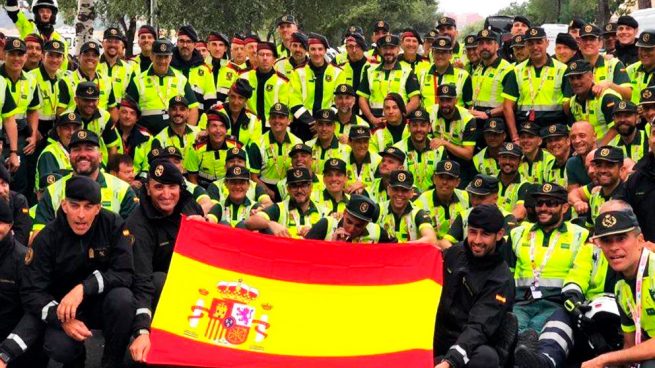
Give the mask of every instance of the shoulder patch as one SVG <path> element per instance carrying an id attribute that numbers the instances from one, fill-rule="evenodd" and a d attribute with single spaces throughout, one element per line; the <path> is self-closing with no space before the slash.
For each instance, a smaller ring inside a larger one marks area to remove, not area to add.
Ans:
<path id="1" fill-rule="evenodd" d="M 289 80 L 286 76 L 278 71 L 276 71 L 276 75 L 281 79 L 288 82 Z"/>
<path id="2" fill-rule="evenodd" d="M 495 298 L 496 300 L 497 301 L 502 304 L 506 304 L 507 301 L 505 297 L 499 294 L 496 294 Z"/>

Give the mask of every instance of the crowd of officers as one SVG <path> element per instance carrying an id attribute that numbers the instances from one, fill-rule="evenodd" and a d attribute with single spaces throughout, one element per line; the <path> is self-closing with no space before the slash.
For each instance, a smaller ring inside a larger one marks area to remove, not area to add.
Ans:
<path id="1" fill-rule="evenodd" d="M 124 59 L 125 39 L 118 28 L 108 27 L 101 42 L 84 42 L 76 59 L 70 58 L 64 38 L 53 28 L 59 8 L 54 0 L 35 0 L 30 21 L 14 0 L 7 0 L 6 9 L 21 36 L 4 38 L 0 54 L 0 103 L 4 165 L 0 171 L 0 367 L 42 367 L 51 359 L 70 367 L 84 366 L 85 342 L 97 328 L 105 337 L 102 367 L 122 367 L 127 350 L 133 365 L 145 362 L 150 346 L 150 324 L 165 280 L 182 216 L 282 237 L 363 243 L 427 243 L 443 249 L 445 283 L 437 319 L 434 350 L 436 367 L 562 367 L 572 360 L 589 367 L 639 363 L 644 367 L 655 367 L 655 362 L 655 261 L 649 241 L 655 241 L 655 199 L 655 81 L 655 31 L 642 30 L 630 15 L 600 28 L 574 18 L 567 33 L 557 34 L 555 56 L 549 55 L 547 33 L 520 15 L 513 20 L 511 42 L 503 43 L 494 29 L 484 29 L 459 41 L 456 21 L 443 16 L 426 35 L 407 27 L 397 35 L 384 20 L 375 23 L 369 36 L 358 26 L 349 27 L 340 46 L 332 49 L 324 35 L 302 32 L 292 14 L 278 19 L 278 45 L 251 34 L 226 35 L 212 31 L 202 40 L 191 25 L 180 26 L 175 45 L 146 24 L 137 31 L 141 53 L 130 60 Z"/>

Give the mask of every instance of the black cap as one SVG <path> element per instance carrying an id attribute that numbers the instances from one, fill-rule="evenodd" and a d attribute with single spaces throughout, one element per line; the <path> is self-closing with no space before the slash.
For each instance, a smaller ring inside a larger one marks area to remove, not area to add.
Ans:
<path id="1" fill-rule="evenodd" d="M 147 157 L 148 163 L 152 164 L 155 160 L 168 158 L 173 157 L 177 158 L 181 160 L 183 159 L 182 153 L 177 147 L 173 146 L 162 147 L 156 147 L 151 149 Z"/>
<path id="2" fill-rule="evenodd" d="M 492 30 L 484 29 L 480 31 L 479 31 L 477 35 L 477 37 L 478 41 L 486 39 L 491 40 L 498 42 L 498 34 Z"/>
<path id="3" fill-rule="evenodd" d="M 568 200 L 568 194 L 567 190 L 563 187 L 555 183 L 549 183 L 547 182 L 534 188 L 534 191 L 530 194 L 533 198 L 544 197 L 549 197 L 554 198 L 558 200 L 562 203 L 566 203 Z"/>
<path id="4" fill-rule="evenodd" d="M 99 99 L 100 95 L 100 91 L 97 85 L 93 82 L 86 81 L 78 84 L 76 88 L 75 96 L 79 98 L 86 99 Z"/>
<path id="5" fill-rule="evenodd" d="M 603 161 L 613 163 L 622 164 L 624 160 L 624 154 L 622 149 L 615 146 L 607 146 L 603 146 L 598 148 L 595 152 L 593 157 L 592 162 Z"/>
<path id="6" fill-rule="evenodd" d="M 433 40 L 437 37 L 438 33 L 439 32 L 435 30 L 431 30 L 427 32 L 426 32 L 423 37 L 424 40 Z"/>
<path id="7" fill-rule="evenodd" d="M 476 206 L 472 209 L 468 217 L 468 223 L 469 227 L 477 228 L 489 233 L 496 233 L 504 227 L 504 216 L 496 204 L 483 204 L 482 205 Z"/>
<path id="8" fill-rule="evenodd" d="M 580 33 L 580 37 L 600 37 L 601 33 L 601 32 L 600 28 L 593 24 L 586 24 L 581 28 Z"/>
<path id="9" fill-rule="evenodd" d="M 366 139 L 370 139 L 371 137 L 371 132 L 369 127 L 363 126 L 354 126 L 350 128 L 349 135 L 349 139 L 351 140 Z"/>
<path id="10" fill-rule="evenodd" d="M 569 130 L 567 126 L 563 124 L 552 124 L 546 127 L 545 127 L 540 130 L 540 136 L 545 139 L 546 138 L 564 136 L 569 136 Z"/>
<path id="11" fill-rule="evenodd" d="M 380 30 L 385 30 L 383 31 L 389 32 L 390 28 L 389 24 L 385 21 L 384 20 L 380 20 L 375 23 L 374 29 L 375 31 Z"/>
<path id="12" fill-rule="evenodd" d="M 346 41 L 347 41 L 351 38 L 353 39 L 358 46 L 364 50 L 368 50 L 368 45 L 365 38 L 364 38 L 363 34 L 356 32 L 351 32 L 346 35 Z"/>
<path id="13" fill-rule="evenodd" d="M 444 97 L 456 98 L 457 96 L 456 85 L 451 83 L 452 84 L 443 84 L 438 86 L 437 93 L 437 97 L 441 98 Z"/>
<path id="14" fill-rule="evenodd" d="M 352 25 L 348 27 L 345 33 L 346 35 L 350 34 L 354 34 L 357 33 L 363 35 L 364 33 L 362 27 L 354 25 Z"/>
<path id="15" fill-rule="evenodd" d="M 536 136 L 540 136 L 539 131 L 539 125 L 538 127 L 535 123 L 529 122 L 525 122 L 520 125 L 519 129 L 519 133 L 527 133 Z"/>
<path id="16" fill-rule="evenodd" d="M 234 82 L 234 83 L 231 88 L 232 91 L 245 98 L 248 99 L 252 96 L 254 90 L 247 79 L 239 78 Z"/>
<path id="17" fill-rule="evenodd" d="M 499 192 L 499 180 L 495 177 L 490 176 L 481 174 L 477 174 L 469 184 L 466 188 L 466 192 L 477 195 L 484 196 L 495 193 Z"/>
<path id="18" fill-rule="evenodd" d="M 499 150 L 498 155 L 509 155 L 521 158 L 523 154 L 522 150 L 518 144 L 507 142 L 503 143 L 503 144 Z"/>
<path id="19" fill-rule="evenodd" d="M 334 94 L 337 95 L 344 95 L 357 96 L 356 92 L 352 86 L 348 84 L 341 84 L 336 87 Z"/>
<path id="20" fill-rule="evenodd" d="M 574 17 L 569 24 L 569 30 L 572 29 L 582 29 L 586 23 L 581 18 L 577 17 Z"/>
<path id="21" fill-rule="evenodd" d="M 312 148 L 309 146 L 303 143 L 299 143 L 294 145 L 289 152 L 289 157 L 292 157 L 295 153 L 299 152 L 303 152 L 307 153 L 312 154 Z"/>
<path id="22" fill-rule="evenodd" d="M 561 44 L 565 45 L 571 49 L 573 50 L 577 50 L 580 48 L 579 47 L 575 39 L 571 34 L 567 33 L 559 33 L 557 34 L 555 43 L 557 44 Z"/>
<path id="23" fill-rule="evenodd" d="M 152 46 L 152 53 L 155 55 L 172 55 L 174 46 L 173 45 L 168 39 L 158 39 L 156 40 L 155 40 Z"/>
<path id="24" fill-rule="evenodd" d="M 336 158 L 332 158 L 325 161 L 323 169 L 324 174 L 325 173 L 329 170 L 335 170 L 344 174 L 346 174 L 347 173 L 346 162 L 340 159 Z"/>
<path id="25" fill-rule="evenodd" d="M 101 187 L 96 181 L 86 176 L 76 175 L 68 179 L 65 184 L 65 197 L 68 199 L 80 201 L 87 201 L 93 204 L 101 204 Z"/>
<path id="26" fill-rule="evenodd" d="M 222 122 L 228 131 L 231 127 L 231 119 L 223 109 L 210 109 L 205 113 L 207 118 L 207 125 L 209 125 L 209 122 L 214 121 L 218 121 Z"/>
<path id="27" fill-rule="evenodd" d="M 11 176 L 9 172 L 6 167 L 2 164 L 0 164 L 0 179 L 2 179 L 5 183 L 9 184 L 11 179 Z"/>
<path id="28" fill-rule="evenodd" d="M 60 41 L 56 40 L 50 40 L 45 43 L 43 48 L 43 52 L 45 53 L 49 52 L 54 53 L 64 54 L 65 52 L 65 48 L 64 44 Z"/>
<path id="29" fill-rule="evenodd" d="M 464 42 L 466 48 L 476 48 L 478 45 L 478 40 L 476 36 L 477 35 L 469 35 L 465 37 Z"/>
<path id="30" fill-rule="evenodd" d="M 317 122 L 324 122 L 335 123 L 336 114 L 335 114 L 334 110 L 330 109 L 323 109 L 317 111 L 314 117 Z"/>
<path id="31" fill-rule="evenodd" d="M 269 115 L 285 116 L 289 117 L 289 111 L 288 106 L 284 104 L 279 102 L 277 102 L 271 106 L 269 113 Z"/>
<path id="32" fill-rule="evenodd" d="M 511 48 L 518 46 L 523 47 L 525 46 L 525 40 L 524 35 L 517 35 L 513 37 L 511 42 L 510 47 Z"/>
<path id="33" fill-rule="evenodd" d="M 534 27 L 529 29 L 528 29 L 525 35 L 525 40 L 527 41 L 528 40 L 543 39 L 547 38 L 547 35 L 544 29 L 540 27 Z"/>
<path id="34" fill-rule="evenodd" d="M 405 153 L 400 150 L 400 149 L 393 147 L 388 147 L 383 150 L 383 151 L 379 152 L 380 156 L 390 156 L 398 160 L 402 163 L 404 163 L 406 157 Z"/>
<path id="35" fill-rule="evenodd" d="M 48 173 L 50 174 L 42 175 L 39 179 L 39 188 L 44 189 L 51 184 L 52 184 L 64 176 L 58 173 Z"/>
<path id="36" fill-rule="evenodd" d="M 330 47 L 328 41 L 326 37 L 320 34 L 316 33 L 309 33 L 308 36 L 308 44 L 310 44 L 318 42 L 324 46 L 327 50 Z"/>
<path id="37" fill-rule="evenodd" d="M 400 38 L 396 35 L 392 34 L 388 34 L 378 39 L 377 44 L 378 47 L 391 46 L 396 46 L 396 47 L 400 45 Z"/>
<path id="38" fill-rule="evenodd" d="M 639 224 L 636 216 L 631 208 L 622 210 L 605 212 L 598 215 L 594 222 L 594 235 L 591 240 L 611 235 L 623 234 L 634 230 L 638 228 Z"/>
<path id="39" fill-rule="evenodd" d="M 441 17 L 437 22 L 435 27 L 437 28 L 440 26 L 455 26 L 456 28 L 456 22 L 454 18 L 443 16 L 445 17 Z"/>
<path id="40" fill-rule="evenodd" d="M 617 24 L 615 23 L 608 23 L 604 25 L 602 29 L 602 35 L 615 34 L 616 34 L 617 30 Z"/>
<path id="41" fill-rule="evenodd" d="M 97 134 L 89 130 L 83 129 L 76 131 L 73 135 L 69 144 L 69 149 L 79 144 L 88 143 L 86 144 L 91 144 L 98 147 L 100 146 L 99 139 Z"/>
<path id="42" fill-rule="evenodd" d="M 642 31 L 638 38 L 636 42 L 636 46 L 638 47 L 651 48 L 655 47 L 655 30 L 645 30 L 643 31 Z"/>
<path id="43" fill-rule="evenodd" d="M 241 149 L 237 147 L 232 147 L 234 148 L 229 149 L 226 155 L 226 161 L 228 161 L 234 158 L 240 158 L 247 161 L 247 156 L 245 150 Z"/>
<path id="44" fill-rule="evenodd" d="M 279 25 L 287 23 L 290 24 L 297 24 L 296 18 L 292 15 L 285 15 L 281 17 L 278 19 L 276 26 L 281 26 Z"/>
<path id="45" fill-rule="evenodd" d="M 197 32 L 192 25 L 183 25 L 178 31 L 178 37 L 184 35 L 190 38 L 192 42 L 198 42 L 199 38 Z"/>
<path id="46" fill-rule="evenodd" d="M 293 168 L 288 170 L 286 176 L 287 180 L 287 184 L 302 182 L 312 182 L 312 177 L 308 168 Z"/>
<path id="47" fill-rule="evenodd" d="M 181 105 L 187 107 L 189 106 L 189 103 L 185 96 L 180 95 L 172 97 L 169 101 L 169 109 L 176 105 Z"/>
<path id="48" fill-rule="evenodd" d="M 638 110 L 636 105 L 630 101 L 621 101 L 617 104 L 616 104 L 612 113 L 615 114 L 621 112 L 625 112 L 637 114 Z"/>
<path id="49" fill-rule="evenodd" d="M 122 41 L 124 36 L 123 35 L 121 31 L 116 27 L 109 27 L 104 31 L 103 35 L 103 39 L 118 39 Z"/>
<path id="50" fill-rule="evenodd" d="M 643 89 L 640 94 L 640 104 L 646 104 L 655 103 L 655 86 L 651 86 Z"/>
<path id="51" fill-rule="evenodd" d="M 514 17 L 513 22 L 513 23 L 518 22 L 525 24 L 527 27 L 531 27 L 531 23 L 527 17 L 519 15 L 518 15 Z"/>
<path id="52" fill-rule="evenodd" d="M 377 209 L 377 204 L 371 199 L 362 195 L 356 194 L 352 194 L 345 210 L 351 215 L 359 219 L 364 221 L 371 222 L 374 220 Z"/>
<path id="53" fill-rule="evenodd" d="M 25 43 L 22 39 L 14 37 L 8 37 L 5 41 L 4 50 L 5 52 L 18 51 L 26 54 L 27 48 Z"/>
<path id="54" fill-rule="evenodd" d="M 429 115 L 425 109 L 421 107 L 419 107 L 408 115 L 407 118 L 410 122 L 430 122 Z"/>
<path id="55" fill-rule="evenodd" d="M 97 42 L 93 41 L 87 41 L 81 46 L 80 50 L 80 54 L 82 54 L 88 51 L 95 51 L 99 56 L 100 52 L 100 46 Z"/>
<path id="56" fill-rule="evenodd" d="M 456 178 L 459 178 L 461 173 L 460 169 L 460 165 L 456 161 L 450 160 L 443 160 L 436 163 L 436 169 L 433 175 L 438 175 L 442 174 L 449 175 Z"/>
<path id="57" fill-rule="evenodd" d="M 229 168 L 228 168 L 226 172 L 225 179 L 226 181 L 233 180 L 250 180 L 250 174 L 249 170 L 245 167 L 241 166 L 233 166 Z"/>
<path id="58" fill-rule="evenodd" d="M 406 170 L 395 170 L 390 173 L 388 186 L 393 187 L 400 187 L 412 190 L 414 182 L 413 174 Z"/>
<path id="59" fill-rule="evenodd" d="M 66 113 L 66 112 L 58 116 L 55 122 L 55 126 L 58 126 L 68 124 L 73 124 L 81 126 L 83 125 L 83 123 L 79 114 L 74 112 L 70 112 Z"/>
<path id="60" fill-rule="evenodd" d="M 588 73 L 593 72 L 593 68 L 589 62 L 585 60 L 581 59 L 580 59 L 570 63 L 570 64 L 566 71 L 565 76 L 575 75 Z"/>
<path id="61" fill-rule="evenodd" d="M 453 44 L 451 38 L 447 36 L 445 36 L 439 35 L 441 36 L 437 36 L 432 44 L 431 49 L 436 50 L 451 51 L 453 47 Z"/>
<path id="62" fill-rule="evenodd" d="M 638 28 L 639 26 L 638 22 L 631 16 L 627 15 L 623 15 L 618 18 L 617 22 L 617 26 L 622 25 L 634 28 Z"/>
<path id="63" fill-rule="evenodd" d="M 504 119 L 496 117 L 497 118 L 492 118 L 485 121 L 483 128 L 483 132 L 505 133 L 504 132 L 506 131 L 506 127 Z"/>
<path id="64" fill-rule="evenodd" d="M 5 199 L 0 199 L 0 223 L 10 224 L 14 222 L 13 217 L 13 212 L 8 202 L 9 201 L 3 200 Z"/>
<path id="65" fill-rule="evenodd" d="M 174 184 L 182 186 L 184 183 L 184 178 L 181 172 L 176 165 L 169 161 L 168 160 L 156 159 L 150 167 L 149 174 L 149 178 L 162 184 Z"/>

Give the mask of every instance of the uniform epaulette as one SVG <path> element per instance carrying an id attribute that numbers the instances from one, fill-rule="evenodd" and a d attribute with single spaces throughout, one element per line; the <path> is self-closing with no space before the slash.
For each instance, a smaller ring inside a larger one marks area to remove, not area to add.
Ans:
<path id="1" fill-rule="evenodd" d="M 252 111 L 250 108 L 246 107 L 245 108 L 246 112 L 252 114 L 252 115 L 256 115 L 256 112 Z"/>
<path id="2" fill-rule="evenodd" d="M 278 71 L 276 71 L 277 76 L 282 79 L 288 82 L 289 80 L 286 76 Z"/>
<path id="3" fill-rule="evenodd" d="M 195 150 L 199 150 L 207 145 L 207 142 L 195 142 L 194 147 Z"/>
<path id="4" fill-rule="evenodd" d="M 276 59 L 274 63 L 274 64 L 278 64 L 276 63 L 283 61 L 287 59 L 287 57 L 281 57 L 277 59 Z"/>
<path id="5" fill-rule="evenodd" d="M 372 64 L 380 64 L 380 62 L 375 58 L 368 57 L 368 59 L 367 57 L 369 63 Z"/>
<path id="6" fill-rule="evenodd" d="M 140 133 L 145 136 L 152 136 L 148 129 L 142 126 L 138 126 L 137 128 Z"/>
<path id="7" fill-rule="evenodd" d="M 252 68 L 244 68 L 246 69 L 242 69 L 237 71 L 238 75 L 241 75 L 252 70 Z"/>

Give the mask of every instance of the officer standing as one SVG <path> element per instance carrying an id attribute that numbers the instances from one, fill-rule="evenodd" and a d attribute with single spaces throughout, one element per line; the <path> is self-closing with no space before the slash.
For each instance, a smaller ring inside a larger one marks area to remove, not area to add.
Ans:
<path id="1" fill-rule="evenodd" d="M 482 133 L 486 147 L 473 156 L 473 164 L 476 171 L 481 174 L 492 176 L 497 176 L 500 171 L 498 164 L 498 153 L 502 147 L 506 137 L 506 128 L 505 121 L 501 118 L 493 118 L 486 121 L 483 126 Z"/>
<path id="2" fill-rule="evenodd" d="M 631 159 L 636 162 L 640 161 L 648 152 L 649 148 L 649 143 L 646 131 L 637 128 L 638 118 L 638 109 L 636 105 L 629 101 L 620 101 L 613 109 L 613 116 L 614 126 L 618 134 L 608 145 L 618 147 L 622 149 L 625 157 Z"/>
<path id="3" fill-rule="evenodd" d="M 438 98 L 438 86 L 447 84 L 454 86 L 454 92 L 457 98 L 457 105 L 464 107 L 472 106 L 472 96 L 473 92 L 471 78 L 469 74 L 465 69 L 455 67 L 451 61 L 453 53 L 453 44 L 449 37 L 445 36 L 437 36 L 432 46 L 431 53 L 434 61 L 432 65 L 425 71 L 424 75 L 420 76 L 422 103 L 427 110 L 432 106 L 439 103 Z"/>
<path id="4" fill-rule="evenodd" d="M 382 159 L 378 152 L 373 152 L 369 149 L 371 133 L 369 128 L 365 126 L 358 126 L 351 129 L 349 133 L 349 143 L 351 151 L 348 163 L 348 184 L 346 190 L 349 193 L 356 193 L 360 194 L 371 185 L 375 178 L 378 166 Z"/>
<path id="5" fill-rule="evenodd" d="M 66 174 L 73 169 L 70 162 L 69 145 L 74 132 L 82 127 L 82 122 L 78 114 L 74 113 L 70 113 L 59 116 L 55 124 L 55 126 L 47 137 L 47 145 L 38 157 L 36 173 L 35 178 L 39 178 L 52 173 Z M 37 184 L 36 190 L 44 189 Z M 39 179 L 35 179 L 37 183 Z"/>
<path id="6" fill-rule="evenodd" d="M 612 55 L 616 56 L 617 34 L 617 23 L 611 22 L 606 24 L 602 27 L 603 47 L 606 55 Z M 629 63 L 625 65 L 630 65 Z"/>
<path id="7" fill-rule="evenodd" d="M 555 58 L 559 61 L 563 63 L 568 65 L 573 61 L 580 59 L 579 48 L 578 44 L 574 38 L 568 33 L 559 33 L 556 38 L 555 43 Z"/>
<path id="8" fill-rule="evenodd" d="M 336 128 L 336 133 L 341 143 L 347 143 L 350 130 L 357 126 L 369 127 L 369 124 L 361 117 L 357 113 L 358 109 L 356 105 L 357 97 L 355 90 L 352 86 L 344 83 L 338 86 L 335 92 L 335 105 L 337 112 L 335 119 L 337 125 Z"/>
<path id="9" fill-rule="evenodd" d="M 133 57 L 130 61 L 130 65 L 132 66 L 133 76 L 141 73 L 147 70 L 152 65 L 153 49 L 154 42 L 158 39 L 157 31 L 151 26 L 147 24 L 143 24 L 139 29 L 137 33 L 138 39 L 138 43 L 141 53 Z"/>
<path id="10" fill-rule="evenodd" d="M 436 26 L 439 35 L 443 35 L 448 36 L 453 43 L 453 65 L 458 68 L 463 68 L 466 61 L 464 49 L 458 41 L 458 32 L 456 22 L 454 18 L 448 17 L 442 17 L 437 21 Z"/>
<path id="11" fill-rule="evenodd" d="M 419 81 L 423 80 L 423 76 L 430 67 L 430 63 L 429 58 L 418 53 L 422 41 L 420 36 L 416 30 L 412 28 L 404 28 L 400 35 L 402 53 L 398 57 L 400 63 L 409 66 L 416 75 Z M 426 54 L 430 51 L 426 50 Z"/>
<path id="12" fill-rule="evenodd" d="M 230 89 L 228 93 L 228 100 L 223 106 L 231 121 L 231 128 L 229 131 L 231 136 L 245 148 L 252 142 L 257 142 L 264 132 L 261 121 L 256 114 L 251 111 L 247 106 L 250 98 L 252 97 L 254 91 L 248 80 L 239 78 Z"/>
<path id="13" fill-rule="evenodd" d="M 291 168 L 295 169 L 298 168 L 306 168 L 310 171 L 310 175 L 312 178 L 312 199 L 317 199 L 317 194 L 322 192 L 324 188 L 323 179 L 322 175 L 320 175 L 313 171 L 314 163 L 312 152 L 312 148 L 304 144 L 300 143 L 290 148 L 289 155 L 291 162 Z M 278 182 L 276 186 L 277 191 L 279 194 L 279 200 L 283 200 L 287 199 L 289 195 L 287 189 L 287 178 L 285 177 Z"/>
<path id="14" fill-rule="evenodd" d="M 316 122 L 316 138 L 307 141 L 306 144 L 312 148 L 313 164 L 312 171 L 322 175 L 324 163 L 329 159 L 336 158 L 346 161 L 350 154 L 350 148 L 348 145 L 341 143 L 336 134 L 336 117 L 333 109 L 326 109 L 324 110 L 319 110 L 314 118 Z"/>
<path id="15" fill-rule="evenodd" d="M 387 189 L 390 181 L 390 175 L 393 171 L 402 169 L 404 163 L 406 159 L 405 153 L 394 147 L 388 147 L 379 153 L 381 160 L 377 170 L 379 177 L 376 177 L 370 185 L 365 188 L 364 194 L 378 203 L 388 200 L 389 198 Z"/>
<path id="16" fill-rule="evenodd" d="M 305 239 L 311 239 L 357 243 L 393 243 L 397 241 L 390 237 L 388 233 L 377 224 L 375 222 L 375 218 L 379 213 L 379 208 L 375 202 L 368 198 L 360 195 L 352 195 L 340 220 L 332 216 L 326 216 L 313 225 L 305 237 Z"/>
<path id="17" fill-rule="evenodd" d="M 144 362 L 150 346 L 149 334 L 152 317 L 162 291 L 173 253 L 173 249 L 178 233 L 182 214 L 190 218 L 203 217 L 203 212 L 190 193 L 184 189 L 184 177 L 174 164 L 166 160 L 155 160 L 150 167 L 148 180 L 140 192 L 140 206 L 126 219 L 126 226 L 133 238 L 134 262 L 134 281 L 132 288 L 136 304 L 136 311 L 131 329 L 134 340 L 129 347 L 133 361 Z"/>
<path id="18" fill-rule="evenodd" d="M 618 18 L 616 25 L 616 34 L 617 38 L 616 49 L 614 55 L 626 66 L 633 64 L 638 60 L 638 45 L 635 45 L 639 26 L 638 22 L 630 15 L 623 15 Z"/>
<path id="19" fill-rule="evenodd" d="M 474 70 L 476 69 L 480 62 L 480 56 L 478 50 L 478 42 L 477 38 L 475 34 L 472 34 L 465 37 L 465 49 L 467 62 L 464 69 L 472 76 Z"/>
<path id="20" fill-rule="evenodd" d="M 308 45 L 308 38 L 304 33 L 295 31 L 291 36 L 290 45 L 288 50 L 288 54 L 285 58 L 282 53 L 279 52 L 280 46 L 278 44 L 278 55 L 280 58 L 275 61 L 274 67 L 276 71 L 284 76 L 288 79 L 295 68 L 304 66 L 309 60 L 307 54 L 309 46 Z"/>
<path id="21" fill-rule="evenodd" d="M 132 283 L 133 275 L 132 240 L 129 230 L 124 230 L 123 222 L 117 214 L 101 208 L 101 189 L 99 184 L 90 178 L 77 175 L 66 182 L 65 196 L 55 221 L 48 224 L 36 237 L 25 258 L 26 263 L 20 297 L 27 312 L 42 319 L 46 327 L 44 349 L 51 359 L 66 364 L 72 363 L 83 353 L 84 341 L 92 336 L 91 328 L 102 328 L 106 341 L 102 361 L 102 368 L 122 367 L 122 361 L 129 339 L 134 309 L 133 295 L 129 288 Z"/>
<path id="22" fill-rule="evenodd" d="M 444 251 L 444 286 L 437 316 L 434 340 L 435 368 L 486 367 L 498 367 L 505 358 L 506 351 L 500 351 L 504 341 L 511 341 L 516 331 L 510 331 L 512 327 L 516 328 L 515 317 L 507 317 L 514 303 L 514 287 L 511 273 L 499 249 L 505 245 L 503 223 L 503 216 L 495 205 L 482 205 L 473 209 L 469 217 L 469 227 L 464 241 Z"/>
<path id="23" fill-rule="evenodd" d="M 624 183 L 621 179 L 621 173 L 624 160 L 624 155 L 620 148 L 613 146 L 604 146 L 598 148 L 595 152 L 592 161 L 595 169 L 597 182 L 600 187 L 591 191 L 589 198 L 589 216 L 587 224 L 589 228 L 593 228 L 594 220 L 600 213 L 601 206 L 607 201 L 613 199 L 623 199 L 625 195 Z"/>
<path id="24" fill-rule="evenodd" d="M 156 135 L 167 126 L 168 120 L 169 101 L 176 96 L 184 96 L 189 102 L 190 111 L 188 121 L 191 125 L 195 125 L 199 118 L 198 109 L 199 105 L 188 79 L 178 71 L 170 67 L 173 51 L 173 44 L 164 38 L 153 42 L 152 65 L 142 73 L 135 73 L 127 88 L 126 94 L 138 103 L 142 115 L 141 123 L 151 134 Z"/>
<path id="25" fill-rule="evenodd" d="M 132 66 L 121 58 L 121 54 L 124 49 L 123 42 L 124 36 L 118 27 L 109 27 L 104 31 L 102 44 L 103 48 L 103 52 L 98 65 L 98 69 L 100 73 L 109 77 L 112 83 L 112 89 L 116 102 L 121 102 L 128 84 L 132 76 Z"/>
<path id="26" fill-rule="evenodd" d="M 542 184 L 546 175 L 546 168 L 555 157 L 541 147 L 543 141 L 540 136 L 540 130 L 536 124 L 531 122 L 526 122 L 520 125 L 519 130 L 520 143 L 523 153 L 523 158 L 519 167 L 519 173 L 522 179 L 530 183 L 537 184 Z"/>
<path id="27" fill-rule="evenodd" d="M 407 115 L 407 110 L 401 95 L 397 93 L 390 93 L 383 99 L 383 117 L 384 127 L 376 130 L 376 126 L 371 126 L 375 131 L 371 145 L 373 151 L 380 151 L 393 145 L 404 139 L 409 137 L 409 130 L 405 122 L 405 118 Z"/>
<path id="28" fill-rule="evenodd" d="M 230 59 L 225 66 L 220 69 L 217 79 L 217 97 L 219 101 L 224 102 L 227 96 L 228 91 L 240 75 L 252 69 L 248 62 L 245 47 L 245 35 L 236 32 L 230 42 Z"/>
<path id="29" fill-rule="evenodd" d="M 293 47 L 291 44 L 293 41 L 292 35 L 298 31 L 298 26 L 296 18 L 292 15 L 287 14 L 279 18 L 276 29 L 277 32 L 280 37 L 281 41 L 277 48 L 277 53 L 280 57 L 284 57 L 291 56 Z"/>
<path id="30" fill-rule="evenodd" d="M 128 155 L 132 158 L 135 175 L 145 175 L 149 169 L 147 156 L 151 148 L 153 138 L 145 128 L 138 123 L 141 114 L 137 104 L 130 97 L 126 97 L 121 102 L 119 108 L 119 119 L 116 125 L 116 128 L 121 138 L 124 153 Z"/>
<path id="31" fill-rule="evenodd" d="M 652 84 L 652 78 L 655 71 L 655 31 L 651 30 L 644 30 L 639 36 L 636 42 L 636 47 L 638 50 L 638 60 L 635 62 L 627 66 L 626 71 L 632 84 L 632 96 L 631 101 L 636 104 L 639 103 L 641 91 Z"/>
<path id="32" fill-rule="evenodd" d="M 193 151 L 200 129 L 189 122 L 191 111 L 191 106 L 188 100 L 185 96 L 174 96 L 168 103 L 168 113 L 170 116 L 167 127 L 153 137 L 152 148 L 160 148 L 168 146 L 175 146 L 182 152 L 185 159 L 191 156 Z"/>
<path id="33" fill-rule="evenodd" d="M 59 41 L 53 40 L 45 43 L 43 48 L 44 56 L 40 67 L 28 72 L 36 79 L 38 87 L 37 89 L 41 103 L 38 113 L 38 131 L 42 138 L 45 138 L 55 122 L 59 93 L 59 76 L 58 72 L 64 59 L 64 45 Z M 40 145 L 41 150 L 45 142 L 42 140 Z"/>
<path id="34" fill-rule="evenodd" d="M 217 82 L 220 71 L 227 63 L 228 55 L 227 51 L 230 46 L 229 38 L 224 34 L 219 32 L 211 31 L 207 37 L 207 45 L 209 53 L 209 60 L 207 62 L 211 68 L 212 72 L 212 79 L 216 89 L 218 84 Z"/>
<path id="35" fill-rule="evenodd" d="M 347 180 L 347 175 L 346 162 L 337 158 L 325 160 L 322 171 L 324 187 L 323 191 L 314 191 L 313 195 L 320 212 L 325 214 L 326 216 L 330 215 L 338 217 L 342 215 L 349 201 L 349 196 L 345 191 Z"/>
<path id="36" fill-rule="evenodd" d="M 368 69 L 371 67 L 377 66 L 378 62 L 372 58 L 368 58 L 365 53 L 368 49 L 368 46 L 364 37 L 362 34 L 354 32 L 350 32 L 345 36 L 346 60 L 337 65 L 343 69 L 343 73 L 345 77 L 345 84 L 349 85 L 355 91 L 357 91 L 362 81 L 366 76 Z M 359 106 L 355 106 L 354 110 L 357 114 L 359 111 Z"/>

